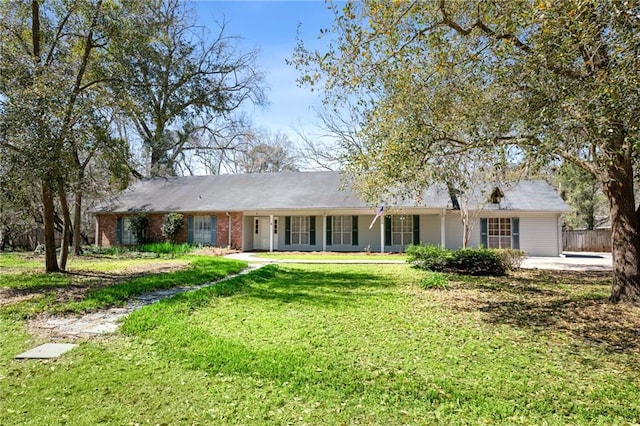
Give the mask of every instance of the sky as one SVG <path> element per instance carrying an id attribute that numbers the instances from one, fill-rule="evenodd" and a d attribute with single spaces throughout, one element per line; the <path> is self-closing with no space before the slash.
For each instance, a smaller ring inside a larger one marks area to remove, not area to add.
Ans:
<path id="1" fill-rule="evenodd" d="M 321 28 L 328 28 L 332 25 L 333 15 L 324 2 L 315 0 L 300 1 L 280 0 L 249 1 L 239 0 L 233 1 L 202 0 L 193 2 L 200 22 L 216 32 L 218 28 L 216 23 L 224 20 L 226 24 L 225 35 L 238 36 L 241 47 L 248 49 L 257 48 L 259 52 L 257 61 L 258 67 L 266 73 L 266 95 L 269 105 L 262 109 L 250 108 L 245 110 L 257 127 L 265 128 L 273 132 L 284 132 L 293 140 L 297 139 L 296 131 L 301 131 L 308 135 L 313 135 L 318 118 L 312 108 L 319 105 L 319 96 L 307 87 L 297 87 L 296 80 L 299 74 L 295 67 L 286 64 L 285 60 L 291 58 L 297 41 L 298 30 L 307 47 L 321 46 L 322 41 L 318 40 Z"/>

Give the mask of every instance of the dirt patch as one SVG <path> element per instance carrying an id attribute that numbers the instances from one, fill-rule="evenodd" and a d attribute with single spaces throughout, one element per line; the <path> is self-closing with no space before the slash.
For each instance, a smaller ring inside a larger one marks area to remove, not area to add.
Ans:
<path id="1" fill-rule="evenodd" d="M 205 255 L 216 256 L 221 257 L 230 254 L 238 253 L 241 251 L 235 249 L 216 247 L 202 247 L 194 251 L 194 254 L 199 255 Z"/>
<path id="2" fill-rule="evenodd" d="M 548 336 L 560 334 L 592 344 L 610 352 L 640 352 L 640 308 L 621 304 L 613 304 L 608 301 L 612 273 L 593 271 L 588 272 L 539 270 L 521 270 L 507 277 L 487 277 L 458 281 L 452 275 L 449 290 L 431 293 L 442 304 L 459 311 L 480 312 L 485 322 L 531 329 Z"/>
<path id="3" fill-rule="evenodd" d="M 189 263 L 185 261 L 177 262 L 175 261 L 157 262 L 132 266 L 125 268 L 121 271 L 108 273 L 91 271 L 76 271 L 67 273 L 71 278 L 72 283 L 67 285 L 51 287 L 22 289 L 16 288 L 0 288 L 0 308 L 4 306 L 31 299 L 40 295 L 45 294 L 54 297 L 57 303 L 82 300 L 88 291 L 99 288 L 111 286 L 125 280 L 150 274 L 155 274 L 169 272 L 185 268 Z"/>

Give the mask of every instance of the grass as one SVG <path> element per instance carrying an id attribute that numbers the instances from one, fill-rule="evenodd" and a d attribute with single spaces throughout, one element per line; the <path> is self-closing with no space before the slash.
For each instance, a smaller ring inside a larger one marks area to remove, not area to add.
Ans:
<path id="1" fill-rule="evenodd" d="M 246 262 L 203 256 L 184 256 L 173 259 L 149 259 L 75 258 L 69 263 L 69 273 L 46 274 L 34 271 L 42 267 L 38 259 L 28 259 L 23 256 L 10 256 L 7 260 L 3 254 L 0 258 L 9 267 L 0 274 L 0 289 L 6 288 L 23 297 L 16 303 L 11 303 L 0 311 L 0 315 L 22 318 L 31 318 L 43 312 L 58 313 L 77 312 L 86 312 L 106 307 L 124 305 L 131 297 L 156 290 L 165 289 L 183 285 L 197 285 L 216 280 L 233 273 L 237 272 L 246 267 Z M 16 264 L 23 268 L 23 272 L 15 272 Z M 143 270 L 147 273 L 140 275 L 138 270 Z M 170 271 L 152 273 L 168 269 Z"/>
<path id="2" fill-rule="evenodd" d="M 352 261 L 365 260 L 370 261 L 379 260 L 383 261 L 387 260 L 402 261 L 406 261 L 406 255 L 402 253 L 354 253 L 324 252 L 293 252 L 289 253 L 285 252 L 281 252 L 261 253 L 256 253 L 256 257 L 270 259 L 293 260 L 309 260 L 313 261 L 317 260 L 334 261 Z"/>
<path id="3" fill-rule="evenodd" d="M 268 265 L 255 272 L 196 292 L 185 293 L 135 312 L 124 321 L 120 334 L 105 340 L 82 343 L 79 348 L 54 361 L 13 361 L 11 356 L 38 343 L 21 328 L 21 323 L 0 317 L 0 417 L 8 424 L 476 424 L 634 424 L 640 422 L 640 317 L 639 310 L 606 304 L 609 282 L 604 276 L 533 271 L 501 278 L 446 277 L 447 290 L 421 289 L 420 284 L 431 275 L 404 265 Z"/>

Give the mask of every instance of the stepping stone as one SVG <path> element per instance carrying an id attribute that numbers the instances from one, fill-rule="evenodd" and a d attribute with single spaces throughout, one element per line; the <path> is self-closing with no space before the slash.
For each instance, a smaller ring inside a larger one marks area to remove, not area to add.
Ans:
<path id="1" fill-rule="evenodd" d="M 71 350 L 77 346 L 76 344 L 56 343 L 47 343 L 25 352 L 16 356 L 15 359 L 47 359 L 56 358 L 61 355 Z"/>

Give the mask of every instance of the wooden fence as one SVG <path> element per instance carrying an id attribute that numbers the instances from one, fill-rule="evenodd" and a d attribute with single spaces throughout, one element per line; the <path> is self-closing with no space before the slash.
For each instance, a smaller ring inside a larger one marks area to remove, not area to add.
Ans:
<path id="1" fill-rule="evenodd" d="M 596 230 L 567 230 L 563 231 L 563 251 L 609 252 L 611 251 L 611 229 L 598 229 Z"/>

